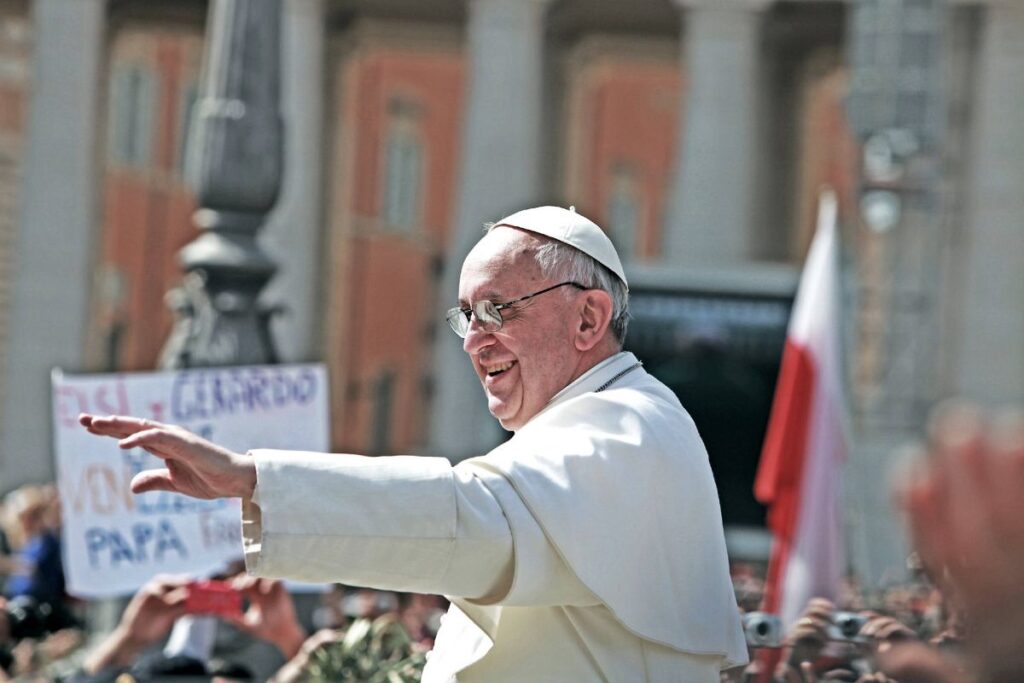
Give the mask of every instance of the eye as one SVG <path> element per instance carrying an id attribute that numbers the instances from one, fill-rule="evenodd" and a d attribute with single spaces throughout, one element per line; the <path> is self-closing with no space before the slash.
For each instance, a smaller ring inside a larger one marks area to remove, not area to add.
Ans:
<path id="1" fill-rule="evenodd" d="M 500 312 L 500 314 L 503 320 L 507 322 L 516 318 L 519 312 L 519 304 L 515 303 L 508 303 L 506 304 L 499 304 L 494 307 Z"/>

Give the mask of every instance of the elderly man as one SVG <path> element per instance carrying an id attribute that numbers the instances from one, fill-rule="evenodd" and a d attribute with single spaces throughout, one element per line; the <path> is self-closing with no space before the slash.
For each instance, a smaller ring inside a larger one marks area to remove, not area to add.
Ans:
<path id="1" fill-rule="evenodd" d="M 168 469 L 138 474 L 133 491 L 171 490 L 202 498 L 242 496 L 245 557 L 250 571 L 259 575 L 356 584 L 404 591 L 442 593 L 452 600 L 423 677 L 423 681 L 581 681 L 718 681 L 720 669 L 746 662 L 746 650 L 729 576 L 718 501 L 705 450 L 692 421 L 669 389 L 646 373 L 632 354 L 621 352 L 628 316 L 626 278 L 614 247 L 598 226 L 570 209 L 543 207 L 518 212 L 494 224 L 466 258 L 461 274 L 458 305 L 447 314 L 483 386 L 490 411 L 514 437 L 486 455 L 452 466 L 442 458 L 335 455 L 256 450 L 242 456 L 176 428 L 133 418 L 81 416 L 92 433 L 119 437 L 123 448 L 142 447 L 165 460 Z"/>

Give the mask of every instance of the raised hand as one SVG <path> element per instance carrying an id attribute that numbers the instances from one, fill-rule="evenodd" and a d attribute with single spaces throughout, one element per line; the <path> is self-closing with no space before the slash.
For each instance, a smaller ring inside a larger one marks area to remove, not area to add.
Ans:
<path id="1" fill-rule="evenodd" d="M 131 665 L 143 650 L 165 636 L 178 618 L 185 614 L 185 601 L 188 591 L 189 577 L 159 575 L 152 579 L 135 594 L 125 610 L 119 624 L 88 657 L 83 666 L 86 672 L 94 674 L 109 667 L 123 667 Z"/>
<path id="2" fill-rule="evenodd" d="M 132 479 L 131 488 L 134 493 L 162 490 L 175 492 L 202 499 L 251 496 L 256 484 L 255 463 L 247 456 L 233 452 L 206 440 L 180 427 L 163 424 L 150 420 L 126 416 L 97 416 L 82 413 L 78 420 L 90 433 L 119 439 L 119 446 L 124 449 L 141 448 L 165 461 L 166 468 L 141 472 Z"/>
<path id="3" fill-rule="evenodd" d="M 1024 480 L 1024 420 L 1019 413 L 990 417 L 967 405 L 948 405 L 936 413 L 931 426 L 929 452 L 918 471 L 898 491 L 917 548 L 932 576 L 943 584 L 944 591 L 963 611 L 967 624 L 965 644 L 982 673 L 981 681 L 1024 680 L 1024 596 L 1024 497 L 1020 493 Z"/>
<path id="4" fill-rule="evenodd" d="M 246 613 L 233 618 L 226 616 L 227 620 L 254 637 L 270 642 L 279 648 L 287 660 L 297 655 L 306 637 L 305 632 L 299 624 L 292 599 L 281 581 L 241 575 L 232 580 L 232 587 L 239 591 L 250 602 Z"/>

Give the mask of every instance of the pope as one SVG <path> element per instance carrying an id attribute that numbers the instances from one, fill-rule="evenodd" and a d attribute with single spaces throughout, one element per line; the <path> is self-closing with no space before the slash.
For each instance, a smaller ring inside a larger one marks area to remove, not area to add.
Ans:
<path id="1" fill-rule="evenodd" d="M 672 392 L 645 371 L 633 354 L 622 351 L 629 317 L 627 279 L 613 244 L 598 226 L 572 209 L 541 207 L 520 211 L 490 226 L 462 264 L 458 303 L 446 314 L 482 385 L 491 414 L 515 436 L 488 453 L 452 466 L 447 459 L 411 456 L 374 457 L 266 450 L 235 453 L 175 426 L 124 416 L 81 415 L 81 424 L 94 434 L 119 438 L 121 448 L 142 448 L 162 459 L 167 468 L 139 473 L 132 483 L 133 492 L 168 490 L 199 498 L 242 497 L 243 545 L 248 572 L 259 576 L 351 584 L 391 590 L 444 594 L 451 600 L 422 679 L 427 682 L 719 681 L 719 670 L 746 663 L 747 652 L 729 574 L 719 503 L 706 451 L 693 422 Z"/>

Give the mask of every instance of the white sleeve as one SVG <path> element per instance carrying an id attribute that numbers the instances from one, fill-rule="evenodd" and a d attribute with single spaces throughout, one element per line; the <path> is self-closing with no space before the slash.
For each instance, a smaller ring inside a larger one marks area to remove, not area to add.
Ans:
<path id="1" fill-rule="evenodd" d="M 599 604 L 600 600 L 581 582 L 549 539 L 535 516 L 509 481 L 502 475 L 488 468 L 475 466 L 471 459 L 455 467 L 456 472 L 473 472 L 472 476 L 486 486 L 502 510 L 512 535 L 514 552 L 512 572 L 506 585 L 488 595 L 470 601 L 479 604 L 498 604 L 506 606 L 587 606 Z"/>
<path id="2" fill-rule="evenodd" d="M 372 457 L 264 450 L 251 451 L 257 466 L 257 492 L 253 500 L 243 500 L 242 530 L 247 569 L 253 574 L 319 582 L 339 582 L 385 589 L 481 598 L 505 593 L 512 577 L 512 536 L 501 507 L 485 485 L 469 472 L 455 471 L 446 459 L 411 456 Z"/>

